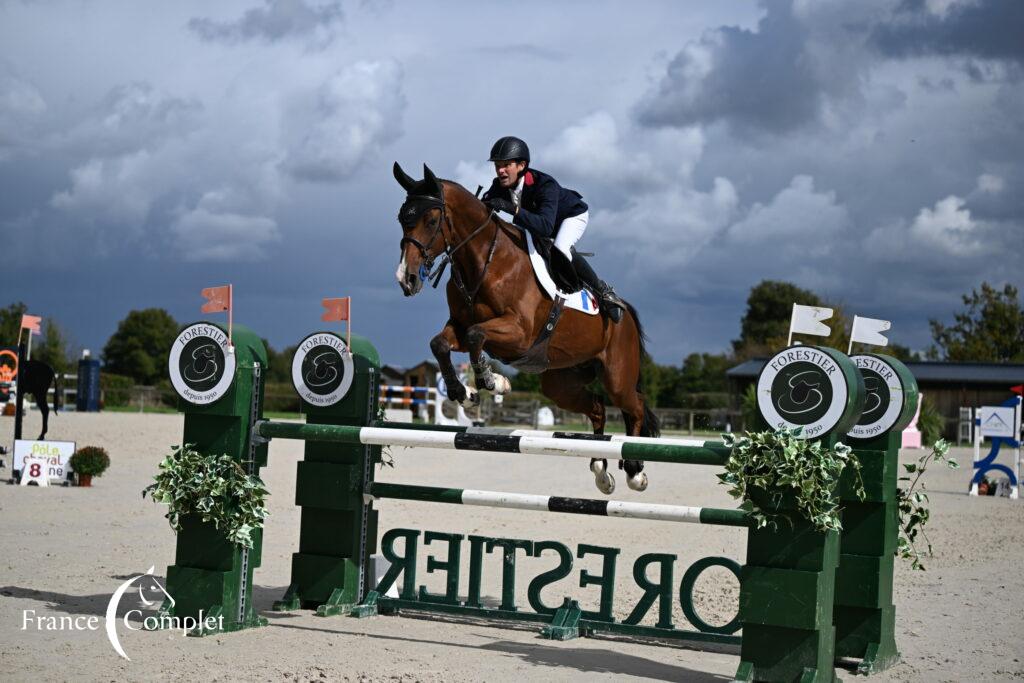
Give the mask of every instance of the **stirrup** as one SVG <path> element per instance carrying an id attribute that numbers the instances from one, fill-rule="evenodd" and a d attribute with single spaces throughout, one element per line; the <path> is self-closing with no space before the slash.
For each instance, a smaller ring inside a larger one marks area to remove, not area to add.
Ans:
<path id="1" fill-rule="evenodd" d="M 610 320 L 615 323 L 620 322 L 626 309 L 626 304 L 614 291 L 612 287 L 606 285 L 599 293 L 599 305 Z"/>

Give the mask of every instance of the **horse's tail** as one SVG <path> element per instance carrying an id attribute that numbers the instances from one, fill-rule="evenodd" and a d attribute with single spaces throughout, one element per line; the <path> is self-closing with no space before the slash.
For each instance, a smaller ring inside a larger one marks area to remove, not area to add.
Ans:
<path id="1" fill-rule="evenodd" d="M 659 419 L 651 409 L 643 393 L 642 384 L 642 371 L 638 373 L 636 392 L 642 396 L 644 414 L 641 429 L 641 435 L 655 438 L 661 436 Z M 648 340 L 635 307 L 630 302 L 625 302 L 626 307 L 636 326 L 638 334 L 638 345 L 640 367 L 649 356 L 645 345 Z"/>

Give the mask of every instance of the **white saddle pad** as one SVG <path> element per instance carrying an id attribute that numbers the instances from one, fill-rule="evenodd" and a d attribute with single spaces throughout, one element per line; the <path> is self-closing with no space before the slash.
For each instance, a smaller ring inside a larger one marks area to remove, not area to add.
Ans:
<path id="1" fill-rule="evenodd" d="M 554 301 L 556 295 L 566 299 L 564 308 L 575 310 L 590 315 L 597 315 L 600 313 L 597 300 L 589 290 L 584 289 L 571 293 L 565 293 L 558 289 L 550 276 L 543 258 L 537 251 L 532 235 L 526 233 L 528 237 L 529 253 L 534 272 L 539 285 L 544 292 Z M 511 216 L 502 212 L 501 217 L 511 225 Z"/>

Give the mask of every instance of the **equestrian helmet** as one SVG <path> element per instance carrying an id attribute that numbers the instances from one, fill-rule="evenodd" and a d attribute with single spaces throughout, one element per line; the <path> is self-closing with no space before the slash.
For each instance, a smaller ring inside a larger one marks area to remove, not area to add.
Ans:
<path id="1" fill-rule="evenodd" d="M 494 162 L 500 161 L 521 160 L 529 164 L 530 160 L 530 155 L 528 146 L 522 139 L 512 136 L 505 136 L 496 141 L 491 149 L 489 161 Z"/>

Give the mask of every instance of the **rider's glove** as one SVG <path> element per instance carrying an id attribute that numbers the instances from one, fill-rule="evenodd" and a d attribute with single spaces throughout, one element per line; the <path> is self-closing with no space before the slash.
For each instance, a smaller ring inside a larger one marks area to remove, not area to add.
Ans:
<path id="1" fill-rule="evenodd" d="M 515 216 L 516 208 L 512 202 L 503 198 L 488 198 L 483 201 L 487 207 L 495 211 L 502 211 Z"/>

